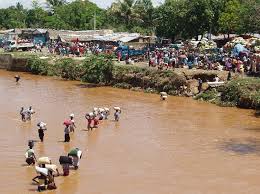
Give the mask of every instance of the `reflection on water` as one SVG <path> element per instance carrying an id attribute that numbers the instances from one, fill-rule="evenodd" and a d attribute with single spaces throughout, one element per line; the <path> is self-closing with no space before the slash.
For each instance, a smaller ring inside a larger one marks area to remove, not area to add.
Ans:
<path id="1" fill-rule="evenodd" d="M 238 154 L 260 154 L 260 139 L 247 139 L 243 140 L 239 139 L 231 139 L 229 140 L 224 142 L 221 146 L 222 149 L 226 151 L 230 151 L 234 152 Z"/>
<path id="2" fill-rule="evenodd" d="M 55 164 L 59 164 L 58 160 L 60 155 L 66 155 L 71 148 L 79 147 L 83 152 L 83 157 L 78 171 L 72 171 L 69 177 L 57 177 L 56 182 L 58 189 L 54 192 L 44 192 L 67 194 L 77 193 L 102 194 L 173 194 L 253 194 L 260 193 L 259 181 L 260 177 L 259 135 L 258 130 L 247 130 L 251 129 L 259 129 L 260 121 L 253 116 L 253 111 L 230 108 L 223 108 L 186 98 L 170 97 L 163 103 L 157 95 L 110 88 L 87 86 L 78 82 L 64 81 L 53 78 L 22 74 L 21 84 L 17 85 L 13 79 L 15 73 L 0 70 L 0 111 L 1 133 L 0 139 L 1 169 L 0 193 L 34 193 L 36 189 L 31 180 L 36 174 L 34 168 L 25 166 L 24 155 L 29 139 L 38 140 L 38 135 L 36 124 L 40 121 L 45 121 L 49 127 L 45 134 L 44 143 L 36 142 L 35 148 L 36 156 L 49 156 Z M 86 131 L 85 113 L 90 111 L 94 107 L 102 106 L 110 107 L 121 106 L 123 111 L 119 123 L 112 121 L 113 112 L 108 121 L 103 121 L 99 128 L 92 131 Z M 62 123 L 71 113 L 75 114 L 76 128 L 75 133 L 71 135 L 71 143 L 63 143 L 64 135 Z M 19 111 L 22 105 L 27 107 L 31 105 L 35 109 L 36 113 L 30 123 L 24 123 L 20 121 Z"/>

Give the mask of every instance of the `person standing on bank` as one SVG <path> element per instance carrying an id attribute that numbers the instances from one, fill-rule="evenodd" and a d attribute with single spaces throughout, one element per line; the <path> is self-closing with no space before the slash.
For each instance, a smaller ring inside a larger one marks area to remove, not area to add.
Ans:
<path id="1" fill-rule="evenodd" d="M 202 90 L 202 85 L 203 83 L 201 79 L 199 77 L 198 80 L 198 89 L 200 94 Z"/>

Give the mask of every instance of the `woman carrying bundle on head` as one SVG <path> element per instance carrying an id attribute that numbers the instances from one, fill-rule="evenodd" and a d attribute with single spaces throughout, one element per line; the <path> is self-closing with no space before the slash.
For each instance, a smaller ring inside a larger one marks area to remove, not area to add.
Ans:
<path id="1" fill-rule="evenodd" d="M 119 117 L 121 113 L 121 108 L 119 107 L 114 107 L 114 110 L 117 112 L 114 113 L 115 121 L 119 121 Z"/>
<path id="2" fill-rule="evenodd" d="M 87 127 L 88 131 L 93 129 L 94 119 L 94 115 L 91 111 L 91 113 L 87 113 L 85 116 L 85 117 L 87 120 Z"/>
<path id="3" fill-rule="evenodd" d="M 165 92 L 160 92 L 160 96 L 161 100 L 166 100 L 168 98 L 168 94 Z"/>
<path id="4" fill-rule="evenodd" d="M 70 142 L 70 125 L 72 124 L 70 120 L 65 120 L 63 124 L 65 125 L 64 134 L 64 142 Z"/>
<path id="5" fill-rule="evenodd" d="M 37 125 L 38 127 L 38 131 L 39 137 L 42 143 L 44 139 L 44 131 L 45 131 L 48 129 L 46 128 L 47 124 L 43 122 L 39 122 Z"/>

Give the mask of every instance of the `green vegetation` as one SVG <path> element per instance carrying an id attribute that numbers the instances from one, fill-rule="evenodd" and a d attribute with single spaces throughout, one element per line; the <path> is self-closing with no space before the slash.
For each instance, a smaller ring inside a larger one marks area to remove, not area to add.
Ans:
<path id="1" fill-rule="evenodd" d="M 230 102 L 239 107 L 244 108 L 254 108 L 259 107 L 260 103 L 260 80 L 256 78 L 246 78 L 242 79 L 237 79 L 232 81 L 227 84 L 223 90 L 221 97 L 221 101 L 226 102 Z"/>
<path id="2" fill-rule="evenodd" d="M 105 85 L 129 89 L 134 88 L 140 88 L 148 92 L 159 92 L 164 91 L 168 92 L 172 94 L 179 94 L 180 87 L 185 85 L 186 83 L 184 76 L 180 76 L 172 71 L 160 71 L 146 68 L 142 68 L 134 66 L 120 65 L 114 65 L 113 61 L 111 56 L 107 55 L 100 55 L 98 56 L 92 56 L 88 57 L 83 61 L 77 61 L 70 59 L 62 59 L 58 61 L 52 61 L 40 59 L 36 57 L 28 59 L 28 70 L 32 73 L 41 75 L 58 76 L 64 79 L 75 80 L 80 80 L 84 82 Z"/>
<path id="3" fill-rule="evenodd" d="M 197 100 L 202 100 L 217 104 L 217 105 L 224 106 L 236 106 L 242 108 L 251 108 L 255 109 L 260 107 L 260 80 L 257 78 L 238 78 L 240 79 L 235 79 L 228 83 L 224 86 L 216 89 L 210 89 L 202 93 L 197 95 L 195 98 Z"/>
<path id="4" fill-rule="evenodd" d="M 112 29 L 116 31 L 124 31 L 144 33 L 150 35 L 156 32 L 158 36 L 162 37 L 175 39 L 182 38 L 192 38 L 210 31 L 214 34 L 223 33 L 227 34 L 234 33 L 260 33 L 260 0 L 167 0 L 158 7 L 154 7 L 151 0 L 117 0 L 107 9 L 101 9 L 95 4 L 87 0 L 76 0 L 71 2 L 64 0 L 47 0 L 45 7 L 41 6 L 38 0 L 32 0 L 32 9 L 26 9 L 19 3 L 15 6 L 4 9 L 0 9 L 0 29 L 23 28 L 45 28 L 58 29 L 81 30 L 87 30 L 94 29 L 94 25 L 98 29 Z"/>
<path id="5" fill-rule="evenodd" d="M 91 56 L 82 61 L 76 61 L 72 59 L 64 59 L 56 61 L 45 60 L 35 57 L 28 59 L 28 70 L 32 73 L 41 75 L 58 76 L 64 79 L 75 80 L 80 80 L 84 82 L 91 83 L 98 85 L 104 85 L 117 87 L 127 89 L 140 90 L 151 93 L 156 93 L 164 91 L 172 95 L 184 95 L 183 86 L 186 86 L 187 82 L 186 78 L 177 74 L 172 71 L 160 71 L 153 69 L 137 67 L 138 66 L 116 65 L 114 64 L 110 55 L 101 55 L 99 56 Z M 198 94 L 195 98 L 197 100 L 202 100 L 211 102 L 221 106 L 237 106 L 243 108 L 260 108 L 260 80 L 257 78 L 239 78 L 231 81 L 225 85 L 217 88 L 209 89 L 202 93 Z"/>

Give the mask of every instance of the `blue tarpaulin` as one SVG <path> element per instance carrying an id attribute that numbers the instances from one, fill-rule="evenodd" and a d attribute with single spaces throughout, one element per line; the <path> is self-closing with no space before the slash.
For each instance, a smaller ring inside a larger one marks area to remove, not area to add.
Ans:
<path id="1" fill-rule="evenodd" d="M 248 50 L 241 44 L 236 44 L 233 50 L 233 54 L 236 56 L 240 56 L 238 55 L 242 52 L 246 52 L 247 54 Z"/>

